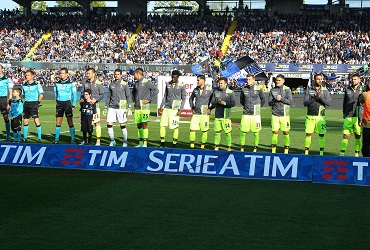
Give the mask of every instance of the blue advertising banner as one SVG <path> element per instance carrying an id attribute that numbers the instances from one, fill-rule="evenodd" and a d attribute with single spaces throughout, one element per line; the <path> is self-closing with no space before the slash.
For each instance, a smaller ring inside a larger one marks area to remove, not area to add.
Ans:
<path id="1" fill-rule="evenodd" d="M 259 67 L 260 66 L 263 71 L 267 72 L 271 71 L 272 72 L 311 72 L 313 69 L 315 72 L 338 73 L 350 73 L 362 67 L 363 67 L 363 65 L 357 64 L 303 64 L 281 63 L 258 63 Z"/>
<path id="2" fill-rule="evenodd" d="M 265 179 L 311 181 L 312 175 L 312 156 L 298 155 L 269 154 L 218 151 L 198 150 L 185 150 L 140 148 L 140 154 L 137 155 L 134 168 L 134 172 L 145 173 L 170 174 L 205 176 L 210 176 Z"/>
<path id="3" fill-rule="evenodd" d="M 75 169 L 98 170 L 132 172 L 136 152 L 135 148 L 106 147 L 67 145 L 27 144 L 1 143 L 0 146 L 0 165 L 7 165 L 29 166 L 40 167 L 50 167 Z"/>
<path id="4" fill-rule="evenodd" d="M 370 158 L 348 157 L 325 157 L 314 157 L 313 174 L 313 183 L 349 184 L 358 185 L 370 185 Z"/>

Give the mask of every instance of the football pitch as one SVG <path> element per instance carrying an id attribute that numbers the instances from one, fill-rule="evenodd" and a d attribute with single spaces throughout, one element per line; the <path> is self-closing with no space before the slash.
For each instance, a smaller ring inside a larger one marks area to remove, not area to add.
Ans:
<path id="1" fill-rule="evenodd" d="M 136 174 L 58 169 L 50 169 L 0 166 L 0 249 L 105 249 L 310 249 L 370 249 L 370 196 L 369 187 L 317 184 L 307 182 L 276 181 L 161 175 Z M 326 155 L 338 155 L 341 138 L 342 117 L 341 111 L 328 109 L 327 116 Z M 292 109 L 291 153 L 303 154 L 305 109 Z M 55 119 L 55 101 L 44 101 L 40 111 L 44 144 L 54 141 Z M 262 131 L 260 137 L 260 152 L 270 152 L 271 133 L 270 128 L 270 108 L 264 108 L 262 112 Z M 159 147 L 159 124 L 153 115 L 149 127 L 149 147 Z M 189 148 L 189 119 L 183 118 L 181 123 L 178 147 Z M 137 145 L 137 130 L 131 119 L 127 124 L 130 148 Z M 61 143 L 70 143 L 70 137 L 65 119 L 62 128 Z M 233 128 L 233 150 L 239 150 L 239 134 L 237 124 Z M 106 123 L 102 120 L 102 145 L 109 145 Z M 76 141 L 80 142 L 82 137 L 79 131 L 79 111 L 75 110 Z M 311 154 L 318 154 L 318 136 L 313 134 Z M 240 122 L 241 107 L 235 107 L 233 114 L 233 122 Z M 346 155 L 353 155 L 355 138 L 351 137 Z M 213 149 L 213 128 L 211 124 L 207 149 Z M 31 143 L 37 141 L 34 124 L 30 123 Z M 119 126 L 115 126 L 117 145 L 121 145 L 122 141 Z M 252 135 L 248 133 L 246 150 L 251 151 Z M 282 152 L 282 135 L 280 134 L 278 152 Z M 171 141 L 172 131 L 167 132 L 167 141 Z"/>

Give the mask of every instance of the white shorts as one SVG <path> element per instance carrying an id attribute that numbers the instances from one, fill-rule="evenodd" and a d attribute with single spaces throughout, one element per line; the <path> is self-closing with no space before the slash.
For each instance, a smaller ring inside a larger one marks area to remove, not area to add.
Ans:
<path id="1" fill-rule="evenodd" d="M 109 123 L 113 123 L 117 121 L 117 119 L 119 123 L 125 123 L 127 122 L 126 111 L 126 110 L 121 109 L 117 109 L 109 108 L 107 114 L 107 122 Z"/>

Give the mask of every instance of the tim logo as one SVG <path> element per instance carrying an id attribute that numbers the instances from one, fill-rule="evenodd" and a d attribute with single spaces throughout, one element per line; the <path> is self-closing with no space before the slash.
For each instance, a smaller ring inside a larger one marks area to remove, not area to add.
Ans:
<path id="1" fill-rule="evenodd" d="M 85 152 L 85 150 L 81 149 L 68 148 L 65 150 L 65 154 L 63 156 L 64 161 L 63 159 L 61 162 L 63 165 L 81 165 L 83 156 Z"/>
<path id="2" fill-rule="evenodd" d="M 324 165 L 322 169 L 323 172 L 322 177 L 322 178 L 327 179 L 346 180 L 347 180 L 347 178 L 346 174 L 348 170 L 348 163 L 343 161 L 324 161 Z"/>

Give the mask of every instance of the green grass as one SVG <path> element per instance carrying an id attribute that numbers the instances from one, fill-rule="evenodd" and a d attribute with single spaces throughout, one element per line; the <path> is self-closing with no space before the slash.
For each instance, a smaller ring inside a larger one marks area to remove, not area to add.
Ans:
<path id="1" fill-rule="evenodd" d="M 327 128 L 325 155 L 339 155 L 340 145 L 342 137 L 342 127 L 343 121 L 341 111 L 327 109 Z M 304 128 L 306 109 L 296 108 L 291 109 L 291 146 L 290 153 L 301 154 L 304 152 L 304 139 L 305 135 Z M 43 105 L 40 109 L 40 119 L 42 124 L 43 138 L 43 143 L 50 143 L 54 140 L 55 128 L 55 101 L 43 101 Z M 271 112 L 270 108 L 266 107 L 262 109 L 262 125 L 263 129 L 260 133 L 260 147 L 259 152 L 270 152 L 271 138 L 271 131 L 270 124 Z M 181 123 L 179 129 L 179 137 L 178 148 L 189 148 L 189 125 L 190 118 L 181 118 Z M 149 147 L 159 147 L 160 143 L 159 126 L 159 122 L 149 122 Z M 129 142 L 129 146 L 133 147 L 138 144 L 137 137 L 137 129 L 131 118 L 127 124 Z M 70 137 L 69 130 L 65 117 L 62 126 L 62 132 L 60 139 L 60 143 L 70 143 Z M 77 108 L 74 112 L 74 122 L 76 129 L 76 142 L 82 142 L 82 133 L 79 131 L 80 127 L 79 112 Z M 233 150 L 239 151 L 239 130 L 238 125 L 234 125 L 232 133 L 233 141 Z M 103 117 L 101 124 L 102 128 L 102 145 L 109 145 L 109 139 L 107 131 L 106 122 Z M 319 154 L 318 134 L 313 134 L 310 154 Z M 239 124 L 242 113 L 242 107 L 233 107 L 232 121 Z M 36 142 L 37 138 L 36 131 L 34 123 L 30 121 L 29 128 L 29 142 Z M 114 127 L 116 140 L 118 145 L 122 145 L 122 135 L 118 123 Z M 213 125 L 211 125 L 208 135 L 208 140 L 207 149 L 213 149 L 213 137 L 214 139 Z M 350 156 L 354 156 L 354 137 L 352 136 L 349 142 L 346 155 Z M 246 150 L 252 152 L 253 134 L 248 132 L 246 143 Z M 283 153 L 283 137 L 281 131 L 279 135 L 278 153 Z M 172 130 L 168 129 L 166 137 L 167 145 L 169 148 L 172 143 Z M 154 104 L 152 105 L 152 112 L 151 120 L 160 120 L 156 115 Z M 197 132 L 197 142 L 196 146 L 199 147 L 201 133 Z M 225 142 L 223 133 L 221 142 Z M 221 149 L 226 149 L 226 145 L 222 145 Z M 3 126 L 3 135 L 6 134 Z M 212 115 L 211 121 L 214 119 Z"/>
<path id="2" fill-rule="evenodd" d="M 240 179 L 137 174 L 59 169 L 32 168 L 1 166 L 0 174 L 0 249 L 172 249 L 370 249 L 370 199 L 368 187 L 317 184 L 305 182 L 275 181 Z M 340 111 L 328 110 L 327 154 L 338 155 L 342 122 Z M 291 153 L 302 153 L 304 134 L 305 109 L 292 109 Z M 55 116 L 54 101 L 45 101 L 41 110 L 41 118 L 45 143 L 53 141 L 53 135 L 55 127 Z M 267 107 L 262 114 L 261 151 L 270 152 L 269 148 L 271 132 L 269 128 L 270 111 Z M 159 123 L 150 122 L 150 146 L 159 146 Z M 189 123 L 180 124 L 180 147 L 188 148 Z M 129 146 L 137 145 L 135 125 L 130 121 L 127 126 L 129 133 Z M 69 143 L 68 127 L 65 120 L 63 123 L 61 140 L 65 143 Z M 236 125 L 233 132 L 234 149 L 238 150 L 239 133 Z M 312 145 L 313 155 L 318 153 L 318 138 L 315 134 Z M 235 108 L 232 119 L 238 123 L 241 113 L 241 108 Z M 103 120 L 103 144 L 108 145 L 106 124 Z M 347 151 L 350 156 L 353 151 L 353 137 Z M 74 120 L 78 130 L 78 111 L 76 110 Z M 117 139 L 122 136 L 117 125 L 115 131 Z M 214 135 L 211 126 L 209 138 L 211 143 Z M 77 131 L 77 140 L 81 140 L 81 133 Z M 30 125 L 30 131 L 35 132 L 34 125 Z M 35 142 L 37 137 L 31 137 L 30 141 Z M 249 145 L 253 137 L 249 135 L 248 139 Z M 207 148 L 212 148 L 212 143 Z"/>
<path id="3" fill-rule="evenodd" d="M 102 249 L 106 248 L 119 249 L 262 249 L 370 249 L 370 201 L 367 187 L 314 184 L 306 182 L 273 181 L 196 177 L 115 173 L 53 169 L 2 167 L 0 174 L 1 203 L 0 210 L 0 249 L 49 249 L 53 248 L 72 249 Z"/>

